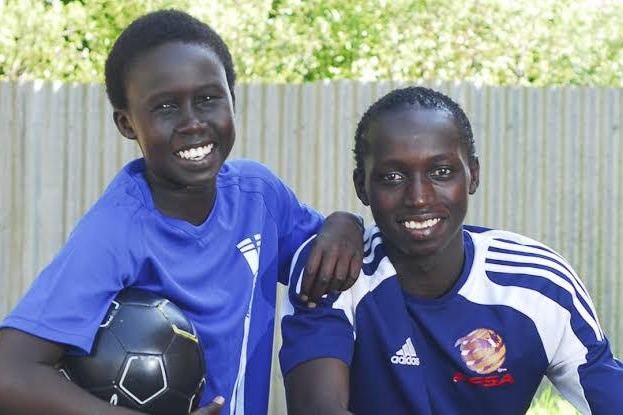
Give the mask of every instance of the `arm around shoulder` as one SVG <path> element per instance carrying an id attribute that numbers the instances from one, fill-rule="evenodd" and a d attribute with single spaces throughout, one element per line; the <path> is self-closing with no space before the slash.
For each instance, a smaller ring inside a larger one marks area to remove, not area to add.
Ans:
<path id="1" fill-rule="evenodd" d="M 332 415 L 338 415 L 351 414 L 348 410 L 349 390 L 349 368 L 342 360 L 331 358 L 321 358 L 305 362 L 292 369 L 285 377 L 285 385 L 288 414 L 293 415 L 321 414 Z"/>
<path id="2" fill-rule="evenodd" d="M 361 270 L 364 253 L 363 244 L 364 229 L 363 220 L 360 216 L 347 212 L 337 211 L 327 217 L 316 238 L 305 268 L 301 288 L 301 295 L 305 302 L 309 297 L 315 302 L 319 301 L 322 296 L 329 293 L 348 290 L 355 282 Z"/>

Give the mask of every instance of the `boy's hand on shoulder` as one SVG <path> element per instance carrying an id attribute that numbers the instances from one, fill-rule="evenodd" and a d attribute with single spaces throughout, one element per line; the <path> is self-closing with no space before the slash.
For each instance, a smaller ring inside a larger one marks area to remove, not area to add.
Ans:
<path id="1" fill-rule="evenodd" d="M 314 241 L 313 246 L 304 269 L 301 287 L 301 299 L 313 308 L 323 295 L 348 289 L 352 286 L 358 277 L 361 269 L 363 258 L 363 233 L 364 229 L 361 217 L 347 212 L 335 212 L 328 216 Z"/>
<path id="2" fill-rule="evenodd" d="M 193 412 L 191 415 L 218 415 L 220 414 L 225 402 L 224 397 L 218 396 L 207 406 L 199 409 Z"/>

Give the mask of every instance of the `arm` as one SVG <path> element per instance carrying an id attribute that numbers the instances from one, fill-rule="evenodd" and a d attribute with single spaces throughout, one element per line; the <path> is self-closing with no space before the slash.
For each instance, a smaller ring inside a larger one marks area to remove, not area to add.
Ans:
<path id="1" fill-rule="evenodd" d="M 264 188 L 266 205 L 278 228 L 279 236 L 279 263 L 278 268 L 279 282 L 287 284 L 289 280 L 288 271 L 292 257 L 298 247 L 314 234 L 318 235 L 314 243 L 313 251 L 306 266 L 301 297 L 305 303 L 310 299 L 316 304 L 324 294 L 345 290 L 352 286 L 358 276 L 363 260 L 363 221 L 360 216 L 346 212 L 334 212 L 323 220 L 323 216 L 316 210 L 299 201 L 295 193 L 278 177 L 264 166 L 258 163 L 247 163 L 245 167 L 257 177 L 262 177 L 261 183 L 269 185 Z"/>
<path id="2" fill-rule="evenodd" d="M 7 328 L 0 330 L 0 398 L 0 413 L 16 415 L 44 414 L 49 415 L 129 415 L 140 414 L 140 412 L 112 405 L 88 393 L 66 379 L 55 367 L 64 352 L 64 347 L 58 343 L 50 342 L 14 329 Z M 225 401 L 218 396 L 209 406 L 197 410 L 193 415 L 219 415 Z"/>
<path id="3" fill-rule="evenodd" d="M 64 247 L 36 279 L 17 305 L 1 324 L 0 335 L 0 414 L 58 414 L 71 415 L 137 414 L 138 412 L 112 406 L 108 402 L 98 399 L 69 381 L 59 373 L 55 366 L 69 347 L 89 353 L 95 335 L 112 299 L 127 284 L 131 284 L 132 280 L 124 279 L 122 275 L 137 275 L 128 259 L 130 250 L 125 244 L 125 233 L 113 229 L 129 229 L 123 226 L 110 226 L 106 216 L 92 214 L 81 221 Z"/>
<path id="4" fill-rule="evenodd" d="M 613 356 L 608 340 L 603 332 L 590 296 L 568 264 L 561 262 L 569 273 L 567 277 L 571 284 L 567 288 L 571 301 L 551 314 L 552 322 L 545 332 L 549 335 L 558 331 L 555 342 L 549 342 L 554 346 L 546 373 L 547 377 L 567 400 L 581 413 L 606 414 L 623 414 L 623 364 Z"/>
<path id="5" fill-rule="evenodd" d="M 281 324 L 283 341 L 279 356 L 285 383 L 289 414 L 346 414 L 349 400 L 349 368 L 354 348 L 354 337 L 353 316 L 351 308 L 351 289 L 339 294 L 332 294 L 322 298 L 317 307 L 308 307 L 302 302 L 297 290 L 300 286 L 304 267 L 312 248 L 312 239 L 304 244 L 294 256 L 288 292 L 281 309 L 283 313 Z"/>
<path id="6" fill-rule="evenodd" d="M 572 332 L 571 328 L 567 326 L 565 337 L 561 342 L 555 356 L 555 362 L 547 369 L 547 376 L 554 385 L 569 402 L 578 410 L 583 413 L 604 414 L 616 414 L 623 413 L 623 396 L 621 392 L 623 388 L 623 364 L 613 356 L 606 337 L 582 344 Z"/>
<path id="7" fill-rule="evenodd" d="M 293 415 L 320 414 L 351 414 L 347 409 L 349 397 L 349 367 L 341 360 L 330 358 L 320 358 L 303 363 L 291 370 L 285 378 L 285 385 L 288 413 Z"/>
<path id="8" fill-rule="evenodd" d="M 108 403 L 84 391 L 63 377 L 54 367 L 63 354 L 64 349 L 62 345 L 44 340 L 13 329 L 1 329 L 0 334 L 0 401 L 0 413 L 9 413 L 15 415 L 45 414 L 50 415 L 82 415 L 86 414 L 109 415 L 128 415 L 139 414 L 138 412 L 112 406 Z"/>
<path id="9" fill-rule="evenodd" d="M 324 294 L 345 290 L 351 287 L 356 280 L 361 269 L 363 257 L 363 235 L 364 229 L 361 217 L 347 212 L 335 212 L 328 216 L 313 243 L 313 247 L 308 258 L 303 274 L 303 278 L 301 286 L 301 299 L 305 302 L 311 299 L 310 305 L 314 306 Z"/>

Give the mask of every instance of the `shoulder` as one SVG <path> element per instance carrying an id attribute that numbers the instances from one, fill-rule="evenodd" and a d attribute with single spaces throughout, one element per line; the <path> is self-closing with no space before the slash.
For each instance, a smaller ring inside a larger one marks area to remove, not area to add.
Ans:
<path id="1" fill-rule="evenodd" d="M 362 268 L 356 282 L 348 289 L 339 293 L 327 296 L 324 302 L 326 306 L 343 310 L 352 322 L 357 310 L 364 299 L 373 296 L 387 297 L 388 293 L 387 289 L 392 289 L 393 284 L 384 284 L 396 277 L 396 271 L 388 257 L 384 253 L 380 231 L 375 224 L 367 227 L 364 233 L 364 255 Z M 290 285 L 294 292 L 298 293 L 300 289 L 300 281 L 306 261 L 311 249 L 314 236 L 306 241 L 295 254 L 292 263 Z"/>
<path id="2" fill-rule="evenodd" d="M 383 282 L 389 278 L 396 276 L 395 268 L 385 253 L 381 231 L 375 224 L 366 227 L 364 234 L 364 257 L 360 277 L 353 287 L 366 291 L 371 291 L 378 287 Z"/>
<path id="3" fill-rule="evenodd" d="M 366 293 L 367 294 L 373 291 L 384 281 L 396 275 L 396 271 L 391 262 L 384 252 L 382 238 L 379 228 L 375 224 L 367 226 L 364 232 L 364 255 L 362 267 L 357 281 L 348 289 L 342 292 L 357 298 L 357 304 Z M 300 279 L 307 259 L 311 251 L 315 234 L 308 239 L 298 248 L 293 257 L 291 264 L 291 286 L 295 286 L 300 283 Z"/>
<path id="4" fill-rule="evenodd" d="M 491 240 L 504 241 L 520 245 L 539 247 L 550 251 L 554 253 L 552 249 L 548 247 L 544 244 L 532 238 L 515 232 L 478 226 L 472 225 L 464 225 L 464 230 L 472 236 L 472 239 L 479 241 L 493 241 Z"/>
<path id="5" fill-rule="evenodd" d="M 71 234 L 82 233 L 92 234 L 99 239 L 109 238 L 114 235 L 126 235 L 132 224 L 140 217 L 142 212 L 150 211 L 148 201 L 149 197 L 146 193 L 149 189 L 140 172 L 141 159 L 128 163 L 113 179 L 99 198 L 80 219 Z"/>
<path id="6" fill-rule="evenodd" d="M 552 342 L 549 346 L 553 350 L 557 344 L 555 335 L 569 325 L 589 328 L 583 332 L 582 340 L 586 342 L 591 338 L 601 340 L 603 335 L 592 301 L 586 288 L 573 268 L 566 259 L 549 247 L 533 239 L 517 233 L 507 231 L 466 226 L 465 230 L 473 242 L 474 248 L 474 255 L 469 278 L 458 292 L 470 301 L 485 305 L 503 304 L 516 310 L 529 317 Z"/>
<path id="7" fill-rule="evenodd" d="M 527 263 L 547 265 L 559 270 L 565 274 L 577 276 L 571 266 L 566 259 L 552 248 L 532 238 L 510 231 L 471 226 L 467 225 L 464 230 L 474 246 L 475 266 L 480 263 L 495 264 L 505 260 L 508 266 L 521 266 Z"/>
<path id="8" fill-rule="evenodd" d="M 500 273 L 506 275 L 505 285 L 512 285 L 521 281 L 535 283 L 549 281 L 554 283 L 562 289 L 581 288 L 585 291 L 579 278 L 574 269 L 564 257 L 548 246 L 536 240 L 517 233 L 503 230 L 470 227 L 466 225 L 465 230 L 474 247 L 473 267 L 477 268 L 481 267 L 490 274 Z M 532 279 L 527 277 L 539 277 L 546 280 Z"/>
<path id="9" fill-rule="evenodd" d="M 224 190 L 220 193 L 230 199 L 230 203 L 234 203 L 236 199 L 241 202 L 255 204 L 260 203 L 277 222 L 298 228 L 310 228 L 305 231 L 305 237 L 296 240 L 295 246 L 291 247 L 292 252 L 311 232 L 315 231 L 322 217 L 319 213 L 305 204 L 300 202 L 292 189 L 266 166 L 256 161 L 243 159 L 226 162 L 221 169 L 217 181 L 218 188 Z"/>
<path id="10" fill-rule="evenodd" d="M 136 209 L 140 207 L 149 207 L 151 199 L 149 187 L 143 175 L 144 169 L 144 161 L 142 158 L 131 161 L 124 166 L 111 181 L 93 207 L 100 209 Z"/>
<path id="11" fill-rule="evenodd" d="M 283 186 L 283 182 L 273 171 L 263 164 L 254 160 L 244 159 L 239 159 L 225 162 L 219 173 L 218 179 L 220 187 L 227 186 L 239 186 L 242 190 L 253 191 L 261 191 L 267 189 L 275 189 L 276 187 Z"/>
<path id="12" fill-rule="evenodd" d="M 575 271 L 564 257 L 548 246 L 532 238 L 513 232 L 502 230 L 465 226 L 464 230 L 474 246 L 473 262 L 472 267 L 477 270 L 486 271 L 489 276 L 501 274 L 505 275 L 506 279 L 498 282 L 504 285 L 535 283 L 548 281 L 553 283 L 562 289 L 581 288 L 585 291 Z M 530 277 L 540 277 L 540 279 Z"/>

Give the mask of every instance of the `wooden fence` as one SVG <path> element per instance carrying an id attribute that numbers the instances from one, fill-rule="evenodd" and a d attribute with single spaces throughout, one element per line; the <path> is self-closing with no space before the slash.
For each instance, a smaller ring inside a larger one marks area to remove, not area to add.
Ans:
<path id="1" fill-rule="evenodd" d="M 467 222 L 517 231 L 547 243 L 569 259 L 583 279 L 596 304 L 602 324 L 618 355 L 623 351 L 623 286 L 621 279 L 623 272 L 623 173 L 622 90 L 582 88 L 516 88 L 486 87 L 463 83 L 429 83 L 459 102 L 471 119 L 481 163 L 481 185 L 473 199 Z M 0 319 L 14 306 L 34 277 L 61 246 L 72 227 L 122 165 L 139 154 L 134 143 L 120 137 L 113 124 L 111 112 L 102 86 L 35 82 L 0 82 Z M 366 107 L 382 94 L 405 83 L 340 81 L 297 85 L 240 85 L 237 89 L 237 140 L 232 157 L 255 158 L 267 164 L 290 184 L 302 200 L 326 213 L 338 209 L 354 210 L 370 218 L 356 198 L 351 181 L 353 136 L 356 124 Z"/>

